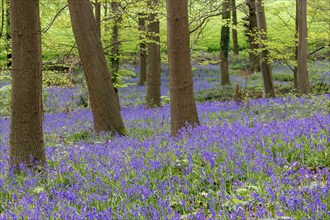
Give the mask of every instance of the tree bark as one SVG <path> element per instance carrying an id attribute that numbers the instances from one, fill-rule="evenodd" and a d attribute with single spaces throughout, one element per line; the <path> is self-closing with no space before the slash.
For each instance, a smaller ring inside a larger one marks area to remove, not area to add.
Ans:
<path id="1" fill-rule="evenodd" d="M 95 17 L 97 28 L 97 34 L 98 32 L 100 39 L 101 37 L 101 5 L 100 0 L 95 0 Z"/>
<path id="2" fill-rule="evenodd" d="M 10 28 L 11 30 L 10 12 L 9 0 L 6 0 L 6 36 L 5 34 L 6 42 L 6 56 L 7 60 L 6 65 L 7 63 L 7 69 L 11 69 L 12 65 L 12 50 L 11 41 L 12 43 L 11 37 L 11 33 Z"/>
<path id="3" fill-rule="evenodd" d="M 119 104 L 119 100 L 118 89 L 116 85 L 118 82 L 118 74 L 120 65 L 119 58 L 120 54 L 119 53 L 120 48 L 119 35 L 119 29 L 120 23 L 122 19 L 120 12 L 120 2 L 115 1 L 111 1 L 111 8 L 114 19 L 112 28 L 111 41 L 111 50 L 110 65 L 110 69 L 112 77 L 112 80 L 115 85 L 114 89 L 116 94 L 117 101 Z M 120 103 L 119 106 L 120 108 Z"/>
<path id="4" fill-rule="evenodd" d="M 161 106 L 161 92 L 160 88 L 161 84 L 160 76 L 161 70 L 160 45 L 159 26 L 159 20 L 157 16 L 156 10 L 159 3 L 158 0 L 148 0 L 148 6 L 152 12 L 149 14 L 148 19 L 147 32 L 148 30 L 148 39 L 149 41 L 147 47 L 147 87 L 146 108 L 152 108 Z"/>
<path id="5" fill-rule="evenodd" d="M 10 165 L 15 169 L 19 169 L 19 165 L 23 163 L 32 168 L 36 165 L 45 163 L 45 153 L 43 141 L 42 126 L 42 69 L 40 19 L 39 14 L 39 0 L 10 0 L 10 12 L 12 40 L 12 52 L 13 56 L 12 65 L 12 89 L 11 112 L 10 135 Z"/>
<path id="6" fill-rule="evenodd" d="M 298 32 L 299 33 L 298 40 L 298 67 L 297 71 L 298 83 L 299 92 L 303 94 L 307 94 L 311 92 L 311 90 L 308 76 L 307 65 L 307 12 L 307 0 L 302 0 L 298 1 L 299 5 L 298 6 L 299 13 Z"/>
<path id="7" fill-rule="evenodd" d="M 139 85 L 141 86 L 145 85 L 147 78 L 147 55 L 145 37 L 146 32 L 145 34 L 146 29 L 145 22 L 145 15 L 143 14 L 139 14 L 139 41 L 140 39 L 139 47 L 139 51 L 140 69 L 140 74 Z"/>
<path id="8" fill-rule="evenodd" d="M 258 29 L 260 36 L 261 43 L 260 46 L 262 48 L 261 57 L 261 68 L 263 79 L 264 88 L 265 96 L 268 97 L 275 97 L 275 93 L 273 83 L 272 72 L 272 68 L 271 64 L 269 60 L 269 51 L 266 46 L 265 43 L 267 40 L 267 31 L 266 20 L 263 3 L 263 0 L 256 0 L 256 9 L 257 15 Z"/>
<path id="9" fill-rule="evenodd" d="M 239 54 L 238 41 L 237 24 L 237 15 L 236 4 L 236 0 L 231 0 L 232 19 L 233 28 L 232 29 L 232 34 L 233 48 L 233 52 L 236 56 L 237 55 Z"/>
<path id="10" fill-rule="evenodd" d="M 299 15 L 299 9 L 298 11 L 299 0 L 296 0 L 296 7 L 295 24 L 295 58 L 297 62 L 297 63 L 294 67 L 293 73 L 294 77 L 294 87 L 297 91 L 299 90 L 298 85 L 298 75 L 297 77 L 298 69 L 298 33 Z"/>
<path id="11" fill-rule="evenodd" d="M 170 97 L 171 119 L 171 132 L 172 136 L 177 135 L 179 130 L 187 125 L 194 125 L 199 123 L 194 96 L 193 82 L 191 66 L 191 62 L 189 44 L 189 35 L 188 12 L 188 0 L 166 0 L 167 8 L 168 42 L 168 55 L 170 79 Z"/>
<path id="12" fill-rule="evenodd" d="M 258 27 L 257 20 L 255 4 L 255 0 L 246 0 L 246 4 L 248 5 L 249 9 L 248 22 L 246 36 L 247 34 L 249 45 L 249 59 L 250 69 L 252 72 L 261 70 L 260 63 L 260 55 L 255 52 L 259 47 L 258 39 L 257 35 L 258 31 Z"/>
<path id="13" fill-rule="evenodd" d="M 220 50 L 220 65 L 221 81 L 221 85 L 229 85 L 230 83 L 229 71 L 228 64 L 229 42 L 230 44 L 230 29 L 228 25 L 228 23 L 230 19 L 230 0 L 224 0 L 222 3 L 222 18 L 225 23 L 222 27 L 221 29 Z"/>
<path id="14" fill-rule="evenodd" d="M 122 135 L 125 133 L 125 127 L 120 112 L 114 88 L 111 80 L 109 71 L 99 36 L 97 32 L 97 26 L 95 21 L 91 4 L 89 0 L 68 0 L 70 14 L 73 31 L 77 44 L 78 50 L 83 67 L 89 93 L 94 122 L 94 128 L 97 133 L 104 132 L 117 132 Z"/>

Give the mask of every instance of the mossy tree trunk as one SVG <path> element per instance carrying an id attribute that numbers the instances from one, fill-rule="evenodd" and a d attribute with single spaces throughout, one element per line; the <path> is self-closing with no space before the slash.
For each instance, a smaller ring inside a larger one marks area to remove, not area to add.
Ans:
<path id="1" fill-rule="evenodd" d="M 230 16 L 230 0 L 223 0 L 222 5 L 222 19 L 224 23 L 224 24 L 221 29 L 220 50 L 220 67 L 221 81 L 221 85 L 229 85 L 230 83 L 229 71 L 228 62 L 229 45 L 230 41 L 230 29 L 228 25 L 229 24 Z"/>
<path id="2" fill-rule="evenodd" d="M 232 35 L 233 49 L 233 53 L 236 55 L 240 54 L 239 53 L 238 39 L 237 26 L 237 15 L 236 4 L 236 0 L 230 0 L 231 2 L 232 20 L 232 26 L 233 24 L 232 31 Z"/>

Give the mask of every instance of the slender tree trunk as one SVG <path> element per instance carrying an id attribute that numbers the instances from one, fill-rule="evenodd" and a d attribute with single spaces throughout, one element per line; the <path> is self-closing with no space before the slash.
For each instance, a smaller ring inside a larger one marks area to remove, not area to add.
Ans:
<path id="1" fill-rule="evenodd" d="M 246 4 L 248 5 L 249 9 L 248 22 L 246 35 L 248 36 L 249 48 L 249 60 L 250 68 L 252 72 L 261 70 L 260 63 L 260 55 L 255 52 L 259 47 L 258 39 L 257 35 L 258 31 L 258 27 L 257 20 L 255 4 L 255 0 L 246 0 Z"/>
<path id="2" fill-rule="evenodd" d="M 230 19 L 230 0 L 224 0 L 222 3 L 222 18 L 225 23 L 222 27 L 221 29 L 220 50 L 220 65 L 221 81 L 221 85 L 229 85 L 230 83 L 229 71 L 228 64 L 229 42 L 230 44 L 230 29 L 228 25 L 228 23 Z"/>
<path id="3" fill-rule="evenodd" d="M 299 9 L 298 11 L 299 0 L 296 0 L 296 7 L 295 24 L 295 57 L 298 62 L 298 32 L 299 16 Z M 293 76 L 294 74 L 294 88 L 297 90 L 299 90 L 298 85 L 298 78 L 297 74 L 298 70 L 298 65 L 297 63 L 294 67 Z"/>
<path id="4" fill-rule="evenodd" d="M 9 69 L 11 69 L 12 63 L 12 48 L 11 43 L 12 45 L 11 34 L 11 28 L 10 13 L 9 0 L 6 0 L 6 49 L 7 67 Z"/>
<path id="5" fill-rule="evenodd" d="M 166 0 L 167 8 L 168 41 L 168 55 L 170 79 L 170 91 L 171 125 L 171 132 L 172 136 L 176 135 L 180 129 L 184 127 L 188 124 L 190 125 L 199 124 L 199 123 L 194 96 L 193 81 L 192 75 L 189 42 L 188 8 L 188 0 Z"/>
<path id="6" fill-rule="evenodd" d="M 161 92 L 160 88 L 161 82 L 161 74 L 160 76 L 161 70 L 160 47 L 159 24 L 159 20 L 157 16 L 156 10 L 159 4 L 158 0 L 148 0 L 148 6 L 152 12 L 149 14 L 147 30 L 148 32 L 148 39 L 149 41 L 147 47 L 147 66 L 148 70 L 147 71 L 147 90 L 146 107 L 149 108 L 157 107 L 161 106 Z"/>
<path id="7" fill-rule="evenodd" d="M 120 112 L 115 92 L 110 76 L 107 64 L 99 36 L 97 32 L 97 26 L 93 14 L 92 6 L 89 0 L 68 0 L 70 14 L 73 31 L 76 40 L 79 53 L 82 63 L 87 84 L 90 98 L 94 122 L 94 127 L 96 132 L 117 132 L 123 135 L 125 132 L 125 127 Z"/>
<path id="8" fill-rule="evenodd" d="M 97 26 L 97 34 L 98 32 L 100 39 L 101 37 L 101 5 L 100 0 L 95 0 L 95 18 Z"/>
<path id="9" fill-rule="evenodd" d="M 111 3 L 111 7 L 112 13 L 114 16 L 114 22 L 112 27 L 111 44 L 111 50 L 110 65 L 110 69 L 112 77 L 112 80 L 115 85 L 116 98 L 119 104 L 119 98 L 118 89 L 116 85 L 118 84 L 118 74 L 120 65 L 119 58 L 120 54 L 119 52 L 120 48 L 119 35 L 119 27 L 122 19 L 120 9 L 120 2 L 114 1 L 112 2 Z"/>
<path id="10" fill-rule="evenodd" d="M 303 94 L 307 94 L 311 92 L 311 90 L 308 76 L 307 65 L 307 0 L 302 0 L 298 1 L 299 5 L 298 4 L 299 15 L 298 30 L 299 34 L 298 41 L 298 68 L 297 72 L 298 80 L 298 84 L 299 92 Z"/>
<path id="11" fill-rule="evenodd" d="M 261 56 L 261 69 L 263 77 L 264 89 L 264 90 L 266 97 L 275 97 L 275 93 L 273 83 L 272 72 L 272 68 L 271 64 L 269 60 L 269 51 L 266 46 L 265 43 L 267 40 L 267 31 L 266 20 L 263 3 L 263 0 L 256 0 L 256 10 L 257 14 L 258 28 L 260 35 L 261 44 L 260 45 L 262 49 Z"/>
<path id="12" fill-rule="evenodd" d="M 39 9 L 39 0 L 10 0 L 11 22 L 12 44 L 13 51 L 12 76 L 12 95 L 11 112 L 10 135 L 10 163 L 13 168 L 18 169 L 20 164 L 25 163 L 28 167 L 32 167 L 38 164 L 42 165 L 45 161 L 45 152 L 43 143 L 41 101 L 42 103 L 42 71 L 41 48 L 41 39 Z"/>
<path id="13" fill-rule="evenodd" d="M 139 85 L 141 86 L 145 85 L 147 78 L 147 54 L 146 50 L 145 33 L 146 29 L 145 22 L 145 15 L 143 14 L 139 14 L 139 41 L 140 39 L 139 47 L 139 51 L 140 69 L 140 76 Z"/>
<path id="14" fill-rule="evenodd" d="M 231 0 L 232 19 L 233 28 L 232 29 L 232 34 L 233 48 L 233 52 L 236 56 L 237 55 L 239 54 L 238 41 L 237 24 L 237 15 L 236 4 L 236 0 Z"/>

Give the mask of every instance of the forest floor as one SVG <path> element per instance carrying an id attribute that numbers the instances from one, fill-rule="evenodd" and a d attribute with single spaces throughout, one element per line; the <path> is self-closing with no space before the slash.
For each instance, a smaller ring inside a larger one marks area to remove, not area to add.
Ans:
<path id="1" fill-rule="evenodd" d="M 202 125 L 182 131 L 181 137 L 176 139 L 170 138 L 170 122 L 168 69 L 164 66 L 162 72 L 162 93 L 163 107 L 146 110 L 144 105 L 146 88 L 137 85 L 138 77 L 125 79 L 126 87 L 119 90 L 123 116 L 128 132 L 126 137 L 106 134 L 97 135 L 92 131 L 93 123 L 90 109 L 86 108 L 88 96 L 84 85 L 68 86 L 49 86 L 44 89 L 44 106 L 46 111 L 44 123 L 44 135 L 47 159 L 46 173 L 23 173 L 17 176 L 9 172 L 9 119 L 7 115 L 0 116 L 0 219 L 14 219 L 26 217 L 30 219 L 245 219 L 330 219 L 330 138 L 330 100 L 329 89 L 330 79 L 329 62 L 319 62 L 310 66 L 309 72 L 314 95 L 299 97 L 294 93 L 291 73 L 283 66 L 274 64 L 274 76 L 278 98 L 268 99 L 262 98 L 261 74 L 257 73 L 248 76 L 236 68 L 231 69 L 232 86 L 219 88 L 219 66 L 210 65 L 193 67 L 194 83 L 198 114 Z M 236 85 L 240 86 L 244 94 L 240 99 L 235 98 Z M 73 76 L 78 81 L 81 77 L 81 71 Z M 131 67 L 132 71 L 136 72 L 137 68 Z"/>

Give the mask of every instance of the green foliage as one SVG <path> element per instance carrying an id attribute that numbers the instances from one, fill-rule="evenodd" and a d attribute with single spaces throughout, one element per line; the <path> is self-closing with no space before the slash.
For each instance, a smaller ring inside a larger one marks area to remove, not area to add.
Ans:
<path id="1" fill-rule="evenodd" d="M 132 70 L 128 69 L 122 69 L 118 71 L 118 73 L 116 77 L 116 81 L 114 83 L 114 87 L 117 88 L 124 88 L 130 86 L 135 84 L 133 83 L 128 82 L 129 79 L 133 77 L 136 77 L 136 75 Z"/>
<path id="2" fill-rule="evenodd" d="M 3 115 L 9 115 L 10 111 L 11 95 L 11 85 L 9 84 L 0 88 L 0 116 Z"/>
<path id="3" fill-rule="evenodd" d="M 43 83 L 44 85 L 53 86 L 69 86 L 71 85 L 71 81 L 68 75 L 63 73 L 53 72 L 55 71 L 45 70 L 47 71 L 43 71 Z"/>
<path id="4" fill-rule="evenodd" d="M 291 73 L 280 73 L 282 72 L 274 74 L 273 73 L 273 78 L 275 81 L 286 82 L 290 82 L 294 80 L 293 75 L 293 73 L 289 74 Z"/>

